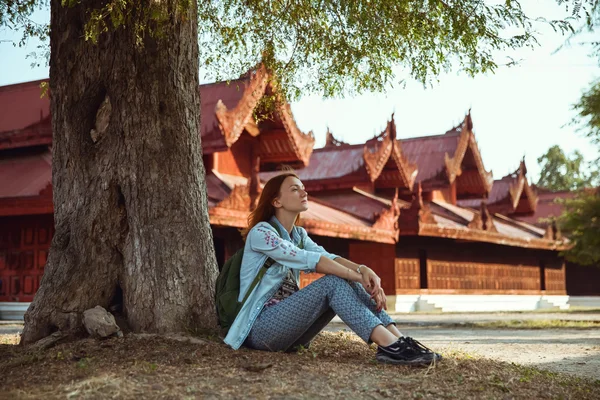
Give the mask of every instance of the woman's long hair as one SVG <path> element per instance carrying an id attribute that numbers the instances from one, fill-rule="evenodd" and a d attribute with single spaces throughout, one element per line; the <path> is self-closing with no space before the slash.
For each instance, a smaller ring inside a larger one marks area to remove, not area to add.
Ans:
<path id="1" fill-rule="evenodd" d="M 256 207 L 250 214 L 248 218 L 248 224 L 247 228 L 241 230 L 241 234 L 244 241 L 245 241 L 248 234 L 253 227 L 259 223 L 265 221 L 269 221 L 272 216 L 275 215 L 275 208 L 272 204 L 273 200 L 279 197 L 282 183 L 286 178 L 291 176 L 298 178 L 297 174 L 291 171 L 286 171 L 269 179 L 265 185 L 260 196 Z M 298 220 L 296 218 L 295 224 Z"/>

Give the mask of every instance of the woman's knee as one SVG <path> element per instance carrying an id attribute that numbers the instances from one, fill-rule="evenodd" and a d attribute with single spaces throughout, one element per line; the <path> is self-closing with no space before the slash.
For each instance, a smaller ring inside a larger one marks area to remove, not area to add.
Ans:
<path id="1" fill-rule="evenodd" d="M 342 285 L 340 284 L 348 285 L 347 281 L 337 276 L 333 275 L 325 275 L 317 280 L 317 281 L 321 281 L 322 284 L 333 286 Z"/>

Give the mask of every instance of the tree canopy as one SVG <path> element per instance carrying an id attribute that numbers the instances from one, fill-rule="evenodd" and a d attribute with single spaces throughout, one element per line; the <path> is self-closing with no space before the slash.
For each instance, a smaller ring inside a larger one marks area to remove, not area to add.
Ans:
<path id="1" fill-rule="evenodd" d="M 210 0 L 198 2 L 199 62 L 215 80 L 239 76 L 261 62 L 276 76 L 279 91 L 293 101 L 302 94 L 315 93 L 328 97 L 371 91 L 381 91 L 410 77 L 424 83 L 430 82 L 443 71 L 457 69 L 471 76 L 479 73 L 492 72 L 501 64 L 510 64 L 513 60 L 498 57 L 501 51 L 536 46 L 536 31 L 539 24 L 548 24 L 558 32 L 574 34 L 573 22 L 588 15 L 596 0 L 557 0 L 558 4 L 565 6 L 565 18 L 558 20 L 547 20 L 539 16 L 526 15 L 518 0 L 491 3 L 474 0 L 403 0 L 399 1 L 377 0 L 298 0 L 294 1 L 272 0 Z M 181 18 L 187 18 L 185 10 L 194 4 L 188 0 L 177 0 L 168 7 L 159 2 L 140 0 L 107 0 L 86 4 L 88 18 L 85 39 L 94 42 L 102 33 L 125 25 L 133 27 L 142 46 L 144 35 L 160 34 L 161 22 L 169 15 L 177 14 Z M 48 0 L 5 0 L 0 5 L 0 25 L 24 31 L 23 41 L 29 36 L 46 37 L 49 26 L 36 24 L 29 17 L 36 8 L 48 6 Z M 62 0 L 62 6 L 69 7 L 79 4 L 81 0 Z"/>
<path id="2" fill-rule="evenodd" d="M 595 186 L 600 178 L 598 169 L 591 166 L 589 173 L 583 155 L 577 150 L 570 155 L 566 155 L 558 145 L 554 145 L 548 149 L 548 151 L 537 160 L 541 168 L 540 177 L 536 185 L 554 191 L 563 191 L 578 190 L 587 187 Z"/>
<path id="3" fill-rule="evenodd" d="M 579 125 L 580 131 L 597 147 L 598 157 L 591 165 L 591 170 L 588 176 L 589 182 L 581 186 L 596 187 L 585 190 L 579 190 L 575 198 L 566 200 L 564 204 L 564 211 L 558 221 L 561 228 L 566 232 L 573 243 L 573 247 L 565 253 L 567 259 L 584 265 L 593 264 L 600 265 L 600 112 L 600 80 L 590 83 L 590 88 L 582 94 L 581 99 L 572 107 L 578 114 L 573 120 L 574 124 Z M 596 2 L 586 17 L 586 24 L 576 32 L 576 36 L 583 32 L 595 32 L 600 24 L 600 3 Z M 600 42 L 596 34 L 591 42 L 592 50 L 590 56 L 596 58 L 600 67 Z M 577 160 L 581 159 L 580 155 L 575 155 Z"/>
<path id="4" fill-rule="evenodd" d="M 584 265 L 595 264 L 600 264 L 600 189 L 581 191 L 575 198 L 565 201 L 563 214 L 559 218 L 559 223 L 562 230 L 569 234 L 569 239 L 573 242 L 573 247 L 564 253 L 568 260 Z"/>

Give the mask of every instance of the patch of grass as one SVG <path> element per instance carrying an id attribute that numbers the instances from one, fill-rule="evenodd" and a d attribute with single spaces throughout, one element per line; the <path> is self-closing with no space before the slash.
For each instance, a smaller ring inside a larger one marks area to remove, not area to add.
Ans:
<path id="1" fill-rule="evenodd" d="M 9 334 L 7 335 L 0 335 L 0 345 L 17 345 L 20 341 L 20 335 L 18 334 Z"/>
<path id="2" fill-rule="evenodd" d="M 448 325 L 451 327 L 488 329 L 593 329 L 600 328 L 600 321 L 595 321 L 591 320 L 587 321 L 551 319 L 553 320 L 504 320 L 494 321 L 472 322 Z"/>
<path id="3" fill-rule="evenodd" d="M 179 341 L 160 336 L 140 337 L 132 335 L 104 340 L 85 339 L 74 342 L 60 344 L 34 356 L 21 346 L 0 346 L 0 386 L 6 398 L 82 399 L 101 398 L 138 398 L 151 399 L 174 398 L 354 398 L 460 399 L 553 398 L 600 399 L 600 382 L 487 359 L 455 350 L 446 351 L 442 362 L 424 369 L 374 363 L 375 346 L 367 346 L 353 334 L 342 332 L 322 332 L 309 348 L 293 353 L 273 353 L 244 349 L 233 351 L 223 344 L 207 340 L 200 344 Z"/>

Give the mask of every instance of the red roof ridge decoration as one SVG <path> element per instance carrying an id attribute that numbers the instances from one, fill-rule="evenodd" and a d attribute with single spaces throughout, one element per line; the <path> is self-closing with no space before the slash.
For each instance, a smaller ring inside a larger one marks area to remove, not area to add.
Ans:
<path id="1" fill-rule="evenodd" d="M 374 194 L 365 191 L 355 186 L 351 189 L 355 192 L 361 195 L 369 198 L 379 202 L 389 207 L 392 205 L 392 200 L 378 196 Z M 404 208 L 409 208 L 411 203 L 404 201 L 396 197 L 396 201 L 401 209 Z"/>
<path id="2" fill-rule="evenodd" d="M 471 229 L 488 231 L 493 232 L 497 232 L 497 229 L 494 223 L 493 218 L 489 211 L 485 200 L 482 200 L 480 206 L 480 211 L 474 213 L 472 221 L 466 226 Z"/>
<path id="3" fill-rule="evenodd" d="M 523 158 L 516 170 L 497 181 L 492 189 L 494 196 L 490 196 L 491 201 L 490 205 L 494 210 L 501 211 L 506 211 L 502 207 L 502 201 L 508 201 L 510 205 L 509 213 L 516 213 L 520 200 L 524 193 L 526 197 L 530 212 L 534 214 L 539 200 L 538 196 L 528 182 L 526 174 L 527 174 L 527 169 Z M 494 186 L 502 190 L 507 187 L 506 192 L 498 194 L 494 190 Z M 500 186 L 502 181 L 504 185 L 509 184 L 506 186 Z"/>
<path id="4" fill-rule="evenodd" d="M 529 225 L 498 214 L 491 215 L 483 211 L 487 218 L 493 219 L 496 229 L 477 229 L 461 224 L 454 226 L 453 220 L 447 213 L 471 214 L 470 219 L 476 219 L 477 212 L 459 207 L 441 201 L 433 201 L 430 203 L 436 206 L 430 210 L 434 215 L 434 223 L 420 223 L 416 235 L 421 236 L 428 236 L 470 241 L 494 243 L 500 245 L 514 246 L 526 248 L 553 250 L 563 250 L 569 247 L 567 242 L 549 239 L 544 236 L 544 230 Z M 518 235 L 510 234 L 507 228 L 520 230 L 528 235 Z M 401 233 L 406 234 L 406 229 L 401 225 Z M 483 226 L 483 218 L 481 220 Z"/>
<path id="5" fill-rule="evenodd" d="M 250 184 L 244 185 L 235 185 L 228 196 L 216 205 L 216 207 L 221 208 L 240 211 L 250 211 L 251 205 L 250 188 Z"/>
<path id="6" fill-rule="evenodd" d="M 349 143 L 336 139 L 328 127 L 327 129 L 326 136 L 326 142 L 324 148 L 333 147 L 345 146 L 349 146 Z"/>
<path id="7" fill-rule="evenodd" d="M 290 140 L 295 153 L 302 162 L 307 166 L 314 147 L 315 139 L 312 130 L 307 133 L 302 132 L 298 127 L 292 114 L 290 104 L 281 100 L 280 101 L 277 110 Z"/>
<path id="8" fill-rule="evenodd" d="M 415 186 L 413 197 L 410 207 L 402 211 L 399 217 L 400 224 L 399 229 L 403 235 L 418 235 L 423 225 L 436 225 L 436 222 L 429 206 L 423 201 L 422 192 L 422 186 L 419 181 Z"/>
<path id="9" fill-rule="evenodd" d="M 527 174 L 527 170 L 524 158 L 520 163 L 518 171 L 519 177 L 523 182 L 523 187 L 522 191 L 524 191 L 527 197 L 531 211 L 535 212 L 539 199 L 533 188 L 529 185 L 526 174 Z"/>
<path id="10" fill-rule="evenodd" d="M 366 143 L 363 148 L 363 158 L 365 162 L 365 167 L 372 183 L 379 177 L 390 157 L 394 160 L 406 189 L 412 189 L 418 171 L 416 165 L 409 163 L 408 159 L 403 155 L 400 142 L 396 138 L 396 125 L 394 119 L 394 114 L 392 114 L 391 120 L 387 122 L 385 130 Z M 374 144 L 374 152 L 370 149 Z"/>
<path id="11" fill-rule="evenodd" d="M 215 107 L 215 113 L 219 122 L 219 127 L 224 137 L 227 147 L 231 147 L 239 138 L 244 129 L 250 134 L 255 137 L 259 135 L 260 131 L 253 117 L 254 110 L 267 90 L 274 91 L 277 99 L 276 111 L 281 120 L 296 156 L 307 166 L 315 141 L 313 132 L 305 133 L 299 129 L 292 114 L 290 104 L 283 100 L 273 87 L 267 70 L 264 64 L 260 64 L 256 70 L 248 73 L 250 77 L 248 84 L 245 88 L 240 100 L 233 109 L 228 110 L 222 99 L 218 101 Z"/>
<path id="12" fill-rule="evenodd" d="M 230 147 L 238 140 L 244 129 L 248 125 L 250 126 L 249 133 L 254 136 L 258 135 L 258 130 L 251 128 L 254 122 L 253 117 L 253 111 L 264 94 L 268 84 L 268 75 L 265 66 L 261 65 L 254 73 L 250 72 L 250 78 L 249 83 L 245 89 L 241 99 L 236 106 L 232 110 L 228 110 L 225 104 L 219 99 L 215 107 L 215 113 L 219 122 L 219 126 L 224 137 L 227 146 Z"/>
<path id="13" fill-rule="evenodd" d="M 255 209 L 259 198 L 262 191 L 262 187 L 259 176 L 260 158 L 256 157 L 253 161 L 251 176 L 247 178 L 245 184 L 234 184 L 232 185 L 228 182 L 217 172 L 213 171 L 218 178 L 225 183 L 226 186 L 230 187 L 231 191 L 228 196 L 221 201 L 217 203 L 216 208 L 249 212 Z"/>
<path id="14" fill-rule="evenodd" d="M 374 224 L 373 223 L 373 228 L 379 229 L 383 229 L 396 232 L 396 236 L 395 240 L 398 241 L 399 237 L 399 226 L 398 221 L 400 214 L 400 207 L 398 201 L 398 189 L 396 189 L 394 196 L 391 202 L 390 208 L 383 211 L 380 214 L 376 215 L 376 220 Z"/>
<path id="15" fill-rule="evenodd" d="M 552 220 L 550 224 L 546 227 L 546 232 L 545 230 L 544 238 L 550 240 L 561 240 L 563 239 L 562 234 L 559 227 L 554 218 L 552 218 Z"/>
<path id="16" fill-rule="evenodd" d="M 260 157 L 254 157 L 253 164 L 251 174 L 248 184 L 248 189 L 250 200 L 250 211 L 253 211 L 256 207 L 258 203 L 258 200 L 262 191 L 262 188 L 259 176 L 260 168 Z"/>
<path id="17" fill-rule="evenodd" d="M 461 165 L 468 148 L 470 148 L 474 157 L 477 168 L 487 193 L 490 193 L 493 183 L 493 178 L 492 173 L 485 170 L 480 151 L 473 132 L 473 124 L 470 112 L 469 110 L 462 123 L 462 124 L 447 132 L 449 134 L 459 132 L 459 140 L 454 155 L 451 157 L 445 152 L 445 161 L 447 176 L 451 184 L 462 172 Z"/>
<path id="18" fill-rule="evenodd" d="M 341 213 L 349 218 L 356 220 L 356 224 L 344 224 L 334 219 L 330 221 L 317 219 L 309 217 L 301 217 L 299 225 L 304 227 L 310 233 L 320 235 L 393 244 L 397 241 L 399 234 L 398 230 L 392 230 L 379 227 L 371 226 L 371 222 L 321 200 L 311 196 L 310 201 L 324 207 L 327 215 L 334 213 Z M 214 225 L 242 228 L 247 227 L 247 217 L 252 205 L 250 196 L 251 186 L 251 178 L 246 185 L 235 185 L 228 196 L 209 210 L 210 223 Z"/>

